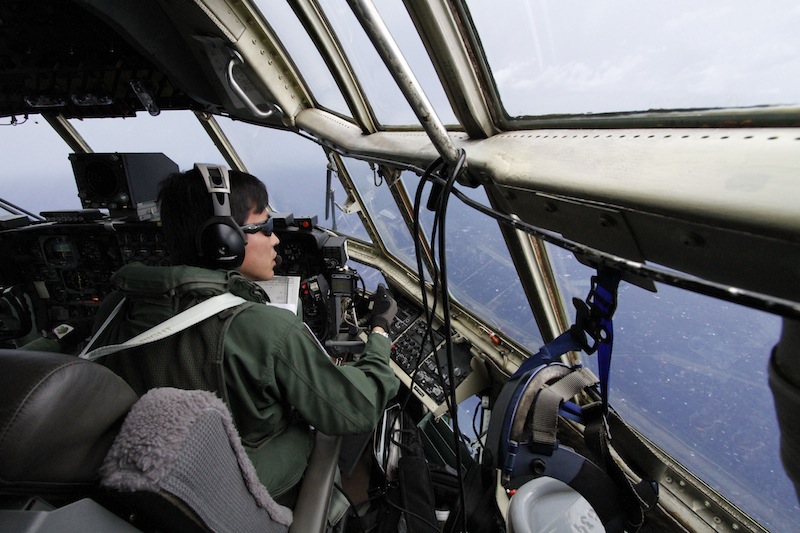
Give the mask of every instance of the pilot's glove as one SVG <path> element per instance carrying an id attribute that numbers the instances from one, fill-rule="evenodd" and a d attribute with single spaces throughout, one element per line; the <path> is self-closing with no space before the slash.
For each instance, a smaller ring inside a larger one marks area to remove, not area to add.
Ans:
<path id="1" fill-rule="evenodd" d="M 397 305 L 394 299 L 388 293 L 386 288 L 383 284 L 379 284 L 372 298 L 373 302 L 373 307 L 367 319 L 371 329 L 375 327 L 380 327 L 388 333 L 390 330 L 389 328 L 397 312 Z"/>

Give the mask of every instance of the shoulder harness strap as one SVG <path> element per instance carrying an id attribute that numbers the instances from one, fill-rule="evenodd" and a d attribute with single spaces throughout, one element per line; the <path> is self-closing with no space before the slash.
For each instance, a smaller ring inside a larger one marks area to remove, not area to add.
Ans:
<path id="1" fill-rule="evenodd" d="M 225 310 L 247 302 L 247 300 L 229 293 L 223 293 L 199 303 L 123 343 L 105 346 L 89 351 L 92 346 L 105 328 L 109 325 L 122 307 L 125 301 L 124 297 L 101 326 L 78 357 L 90 360 L 95 360 L 99 358 L 118 351 L 150 343 L 173 335 Z"/>

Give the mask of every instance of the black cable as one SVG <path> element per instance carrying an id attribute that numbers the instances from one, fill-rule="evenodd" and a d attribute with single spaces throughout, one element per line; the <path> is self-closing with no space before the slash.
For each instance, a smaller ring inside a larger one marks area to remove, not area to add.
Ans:
<path id="1" fill-rule="evenodd" d="M 356 294 L 358 297 L 358 303 L 360 303 L 365 300 L 367 291 L 363 277 L 356 273 L 356 277 L 359 282 L 360 282 L 361 286 L 361 292 Z"/>
<path id="2" fill-rule="evenodd" d="M 349 311 L 353 309 L 364 300 L 366 292 L 365 282 L 361 276 L 356 272 L 358 271 L 353 270 L 354 274 L 353 276 L 356 281 L 356 286 L 360 281 L 361 287 L 360 293 L 357 286 L 353 294 L 353 298 L 349 298 L 349 304 L 345 307 L 344 312 Z"/>
<path id="3" fill-rule="evenodd" d="M 421 209 L 421 199 L 425 184 L 429 181 L 434 174 L 443 164 L 443 160 L 439 158 L 430 165 L 422 175 L 416 191 L 413 209 L 413 226 L 415 249 L 423 308 L 426 314 L 426 319 L 430 324 L 435 312 L 435 302 L 430 314 L 428 314 L 427 295 L 425 284 L 425 279 L 420 246 L 421 240 L 418 236 L 422 235 L 420 215 Z M 431 273 L 432 285 L 436 287 L 438 276 L 438 269 L 435 263 L 432 265 L 433 271 Z M 429 244 L 433 247 L 436 242 L 429 240 Z M 436 227 L 436 224 L 433 225 L 432 234 Z M 435 298 L 437 293 L 434 289 L 433 293 Z"/>
<path id="4" fill-rule="evenodd" d="M 458 480 L 460 504 L 464 512 L 462 516 L 462 528 L 466 532 L 466 508 L 462 451 L 463 439 L 458 420 L 454 365 L 452 332 L 447 279 L 446 214 L 449 196 L 456 180 L 463 167 L 466 155 L 462 149 L 458 162 L 451 170 L 446 168 L 441 158 L 433 162 L 422 175 L 415 194 L 413 209 L 413 230 L 421 296 L 426 325 L 415 367 L 411 372 L 412 388 L 419 368 L 423 360 L 425 346 L 430 341 L 435 369 L 434 373 L 445 394 L 445 401 L 450 412 L 453 426 L 456 464 L 455 468 Z M 432 265 L 431 280 L 433 299 L 433 305 L 429 307 L 421 250 L 421 201 L 425 185 L 430 181 L 432 185 L 431 198 L 427 205 L 435 210 L 429 241 L 432 256 L 435 260 L 438 251 L 438 263 L 434 260 Z M 441 301 L 445 335 L 446 358 L 449 386 L 445 383 L 436 353 L 437 348 L 433 340 L 433 326 L 437 303 Z M 447 181 L 436 174 L 444 169 L 449 171 Z M 410 398 L 412 394 L 408 394 L 400 410 L 405 409 Z M 441 187 L 441 181 L 445 181 L 445 187 Z"/>
<path id="5" fill-rule="evenodd" d="M 410 452 L 414 450 L 407 445 L 401 442 L 403 440 L 395 440 L 395 433 L 400 433 L 402 437 L 402 435 L 414 435 L 414 431 L 407 429 L 393 429 L 390 434 L 390 442 L 401 448 L 401 450 Z"/>
<path id="6" fill-rule="evenodd" d="M 447 392 L 449 387 L 444 379 L 437 355 L 438 349 L 434 340 L 433 322 L 434 322 L 436 308 L 439 301 L 441 278 L 441 270 L 434 259 L 432 266 L 433 270 L 432 291 L 434 299 L 430 312 L 426 317 L 426 329 L 423 338 L 423 347 L 425 341 L 429 340 L 431 344 L 431 355 L 434 365 L 434 376 L 442 390 L 444 394 L 444 399 L 449 411 L 451 408 L 450 398 Z M 437 244 L 439 231 L 440 219 L 440 208 L 443 195 L 439 194 L 434 200 L 436 204 L 431 230 L 430 236 L 428 240 L 430 247 L 432 258 L 436 257 Z M 417 363 L 417 368 L 424 362 L 421 356 Z M 443 300 L 447 298 L 447 292 L 442 292 Z M 419 211 L 415 216 L 415 220 L 419 220 Z M 432 188 L 431 195 L 436 194 L 436 190 Z M 446 334 L 449 338 L 449 326 L 446 330 Z M 447 168 L 442 165 L 442 169 Z"/>
<path id="7" fill-rule="evenodd" d="M 466 155 L 462 149 L 459 160 L 451 171 L 444 187 L 438 191 L 438 197 L 430 199 L 428 206 L 435 205 L 435 214 L 429 241 L 433 257 L 437 257 L 436 248 L 438 243 L 438 266 L 434 260 L 432 278 L 432 292 L 437 300 L 441 290 L 441 297 L 445 337 L 447 369 L 450 385 L 445 384 L 436 354 L 436 347 L 432 340 L 432 326 L 436 307 L 429 308 L 427 304 L 419 241 L 416 237 L 420 236 L 420 210 L 422 191 L 427 181 L 432 181 L 432 195 L 437 193 L 434 186 L 442 184 L 436 181 L 434 171 L 442 167 L 441 159 L 435 161 L 423 175 L 417 188 L 414 205 L 414 223 L 415 249 L 427 326 L 422 345 L 424 347 L 427 338 L 431 338 L 431 342 L 437 378 L 442 388 L 446 393 L 445 400 L 453 422 L 456 470 L 459 487 L 459 495 L 462 508 L 466 509 L 463 473 L 461 467 L 462 463 L 461 448 L 463 438 L 458 421 L 453 355 L 449 301 L 449 291 L 447 287 L 446 258 L 446 227 L 445 223 L 448 198 L 457 177 L 461 172 Z M 462 517 L 464 530 L 466 530 L 466 513 Z M 421 353 L 417 363 L 417 369 L 422 362 Z"/>
<path id="8" fill-rule="evenodd" d="M 432 268 L 432 292 L 434 296 L 433 306 L 428 306 L 424 272 L 422 263 L 419 237 L 422 233 L 420 226 L 420 218 L 422 193 L 427 182 L 440 186 L 442 179 L 436 177 L 436 172 L 445 167 L 441 158 L 433 162 L 423 174 L 417 188 L 414 201 L 413 231 L 415 239 L 415 250 L 425 317 L 427 326 L 422 339 L 421 349 L 425 347 L 426 341 L 430 340 L 435 368 L 435 376 L 445 393 L 445 402 L 451 414 L 453 425 L 457 474 L 462 507 L 465 507 L 461 449 L 463 437 L 458 424 L 457 404 L 455 394 L 455 384 L 450 316 L 446 273 L 445 218 L 448 198 L 456 178 L 460 173 L 466 156 L 462 150 L 459 160 L 446 181 L 445 187 L 439 190 L 438 196 L 429 200 L 428 206 L 434 206 L 434 216 L 429 243 L 431 247 L 431 254 L 435 258 L 438 243 L 439 265 L 434 261 Z M 436 346 L 433 340 L 433 323 L 440 290 L 445 332 L 446 356 L 450 386 L 445 383 L 436 353 Z M 423 355 L 422 349 L 412 373 L 412 386 Z M 434 187 L 431 194 L 438 194 Z M 404 403 L 403 409 L 409 399 L 409 395 Z"/>
<path id="9" fill-rule="evenodd" d="M 17 119 L 15 115 L 11 115 L 9 123 L 4 123 L 0 124 L 0 126 L 16 126 L 21 125 L 25 123 L 29 120 L 29 115 L 25 113 L 23 120 L 21 121 Z"/>
<path id="10" fill-rule="evenodd" d="M 483 415 L 484 410 L 482 401 L 480 401 L 476 407 L 473 414 L 472 425 L 473 432 L 475 433 L 477 443 L 480 448 L 484 450 L 485 446 L 481 440 L 483 433 L 476 425 L 477 416 L 480 409 L 481 414 Z"/>
<path id="11" fill-rule="evenodd" d="M 467 511 L 464 484 L 464 475 L 461 468 L 462 463 L 461 434 L 458 418 L 458 407 L 456 393 L 452 337 L 450 333 L 451 329 L 451 322 L 447 273 L 446 224 L 446 215 L 449 197 L 450 193 L 466 159 L 466 154 L 462 148 L 459 158 L 452 170 L 445 186 L 441 193 L 437 214 L 440 219 L 439 235 L 439 265 L 442 299 L 442 308 L 444 324 L 448 374 L 451 386 L 449 391 L 450 395 L 449 407 L 453 426 L 456 461 L 456 471 L 458 480 L 460 503 L 463 510 L 462 519 L 462 531 L 467 531 L 467 522 L 466 517 Z M 456 527 L 455 520 L 452 527 Z"/>
<path id="12" fill-rule="evenodd" d="M 795 302 L 750 290 L 730 286 L 633 260 L 595 249 L 552 232 L 527 223 L 486 206 L 468 197 L 458 189 L 453 189 L 453 194 L 468 206 L 500 222 L 527 233 L 584 258 L 593 264 L 607 266 L 631 274 L 675 287 L 769 313 L 792 318 L 800 318 L 800 304 Z"/>
<path id="13" fill-rule="evenodd" d="M 382 495 L 370 498 L 370 501 L 383 496 L 383 502 L 403 513 L 415 518 L 440 533 L 439 526 L 432 523 L 423 517 L 413 512 L 403 508 L 391 501 L 387 495 L 388 479 L 384 478 L 385 483 L 383 488 Z M 397 446 L 403 451 L 408 451 L 412 449 L 402 442 L 402 435 L 407 434 L 414 434 L 413 430 L 407 429 L 403 429 L 401 421 L 401 429 L 391 429 L 389 433 L 389 441 L 393 444 Z M 383 471 L 386 475 L 388 468 L 388 452 L 384 458 L 384 463 L 382 466 Z M 358 516 L 359 526 L 364 533 L 363 524 Z M 402 415 L 402 409 L 395 419 L 399 419 Z M 348 498 L 351 507 L 355 508 L 351 500 Z M 335 485 L 344 494 L 341 488 L 336 483 Z"/>
<path id="14" fill-rule="evenodd" d="M 433 347 L 435 359 L 435 346 L 433 340 L 432 325 L 438 298 L 437 286 L 438 270 L 435 264 L 432 265 L 432 291 L 434 298 L 432 307 L 428 306 L 427 292 L 425 284 L 425 278 L 420 245 L 421 240 L 419 237 L 424 235 L 422 231 L 420 218 L 422 193 L 426 184 L 443 163 L 443 159 L 439 158 L 429 165 L 422 175 L 416 190 L 413 208 L 413 234 L 423 311 L 425 317 L 426 329 L 421 339 L 420 352 L 417 356 L 415 365 L 409 374 L 411 381 L 409 389 L 413 390 L 414 382 L 418 374 L 418 370 L 423 361 L 423 350 L 428 339 Z M 407 395 L 401 407 L 401 412 L 405 409 L 412 395 Z"/>

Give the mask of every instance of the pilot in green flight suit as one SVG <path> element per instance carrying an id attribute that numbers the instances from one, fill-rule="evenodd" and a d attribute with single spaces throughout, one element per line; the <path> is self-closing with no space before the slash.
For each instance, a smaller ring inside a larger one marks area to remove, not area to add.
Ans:
<path id="1" fill-rule="evenodd" d="M 262 182 L 248 174 L 231 171 L 230 211 L 235 224 L 245 228 L 246 247 L 239 271 L 209 268 L 198 252 L 197 230 L 213 217 L 211 200 L 198 168 L 172 176 L 162 183 L 159 200 L 164 231 L 174 266 L 157 267 L 134 264 L 124 266 L 112 279 L 119 290 L 105 301 L 97 317 L 106 317 L 121 297 L 126 298 L 119 312 L 99 334 L 95 347 L 122 342 L 158 324 L 202 300 L 227 291 L 246 299 L 246 303 L 222 312 L 179 333 L 153 343 L 106 356 L 104 363 L 122 376 L 140 396 L 149 388 L 165 386 L 212 390 L 222 397 L 230 408 L 243 443 L 258 472 L 261 481 L 279 502 L 291 505 L 294 491 L 305 470 L 313 439 L 310 426 L 330 435 L 369 433 L 376 425 L 387 402 L 397 393 L 400 384 L 389 365 L 390 342 L 386 333 L 397 308 L 394 300 L 379 286 L 370 320 L 370 331 L 364 355 L 353 365 L 335 366 L 314 336 L 295 313 L 268 305 L 265 293 L 252 281 L 271 280 L 276 264 L 278 237 L 266 230 L 267 192 Z"/>

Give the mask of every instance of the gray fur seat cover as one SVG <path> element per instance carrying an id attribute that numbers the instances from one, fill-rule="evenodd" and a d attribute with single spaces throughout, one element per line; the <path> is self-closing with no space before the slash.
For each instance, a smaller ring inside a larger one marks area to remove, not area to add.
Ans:
<path id="1" fill-rule="evenodd" d="M 286 531 L 293 519 L 291 510 L 276 503 L 258 479 L 254 468 L 244 450 L 228 409 L 222 401 L 211 392 L 182 390 L 171 388 L 157 388 L 149 391 L 133 406 L 101 468 L 101 485 L 122 492 L 167 492 L 180 499 L 196 512 L 212 531 Z"/>

